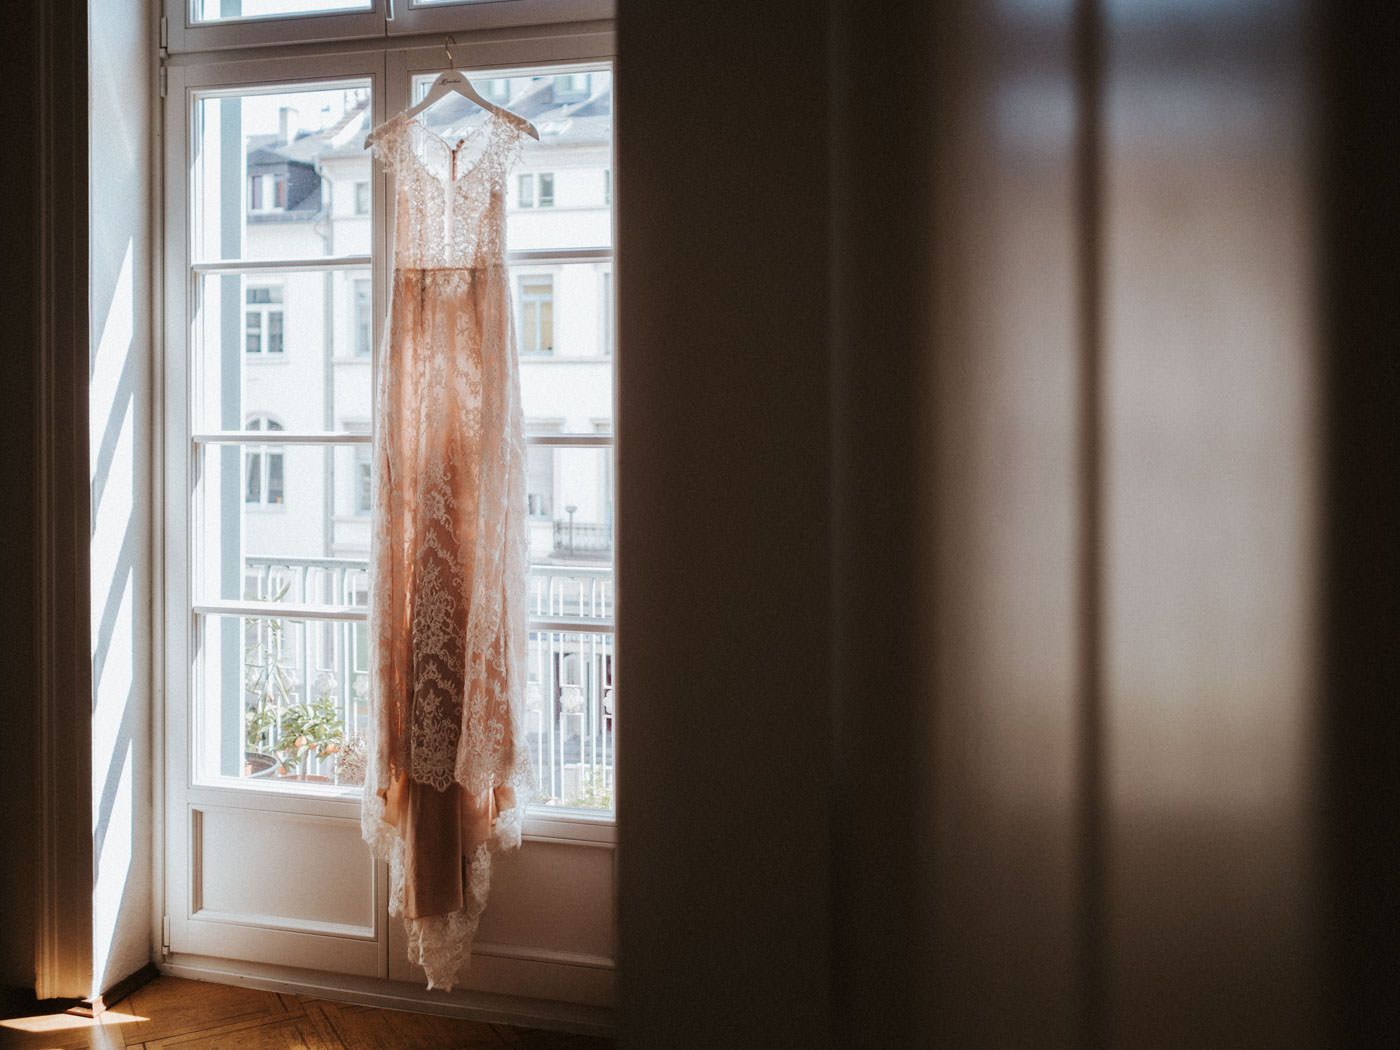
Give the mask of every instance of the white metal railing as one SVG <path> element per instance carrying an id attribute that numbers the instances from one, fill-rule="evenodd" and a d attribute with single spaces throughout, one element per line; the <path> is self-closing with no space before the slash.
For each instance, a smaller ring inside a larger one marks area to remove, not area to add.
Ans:
<path id="1" fill-rule="evenodd" d="M 534 803 L 565 808 L 610 809 L 615 791 L 613 585 L 611 568 L 599 566 L 535 566 L 528 582 L 529 634 L 524 728 L 531 759 Z M 338 756 L 321 760 L 313 756 L 305 764 L 308 773 L 352 784 L 368 716 L 368 638 L 364 628 L 368 612 L 368 563 L 361 559 L 247 556 L 243 601 L 207 601 L 194 606 L 195 613 L 243 617 L 245 645 L 255 636 L 265 653 L 270 624 L 277 623 L 276 642 L 290 682 L 287 707 L 331 695 L 340 715 L 351 759 L 349 778 Z M 253 698 L 245 691 L 240 700 L 245 706 Z"/>

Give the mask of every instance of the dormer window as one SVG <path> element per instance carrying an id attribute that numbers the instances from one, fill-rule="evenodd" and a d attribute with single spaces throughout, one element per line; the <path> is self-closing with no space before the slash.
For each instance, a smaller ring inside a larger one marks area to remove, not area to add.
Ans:
<path id="1" fill-rule="evenodd" d="M 266 212 L 285 209 L 287 202 L 287 177 L 281 174 L 254 174 L 249 176 L 249 212 Z"/>
<path id="2" fill-rule="evenodd" d="M 589 97 L 591 85 L 591 75 L 585 74 L 562 75 L 554 77 L 554 100 L 561 103 L 581 101 Z"/>
<path id="3" fill-rule="evenodd" d="M 498 104 L 504 104 L 509 100 L 510 92 L 510 83 L 508 79 L 502 78 L 495 78 L 474 83 L 474 85 L 485 98 Z"/>

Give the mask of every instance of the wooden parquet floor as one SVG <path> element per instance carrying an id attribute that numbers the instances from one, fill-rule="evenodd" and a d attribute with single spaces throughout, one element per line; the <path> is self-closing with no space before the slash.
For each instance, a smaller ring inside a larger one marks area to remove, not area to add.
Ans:
<path id="1" fill-rule="evenodd" d="M 62 1014 L 0 1021 L 0 1048 L 23 1050 L 117 1050 L 124 1047 L 151 1050 L 435 1050 L 494 1048 L 569 1050 L 605 1050 L 615 1045 L 609 1040 L 339 1003 L 307 997 L 163 976 L 145 985 L 95 1020 Z"/>

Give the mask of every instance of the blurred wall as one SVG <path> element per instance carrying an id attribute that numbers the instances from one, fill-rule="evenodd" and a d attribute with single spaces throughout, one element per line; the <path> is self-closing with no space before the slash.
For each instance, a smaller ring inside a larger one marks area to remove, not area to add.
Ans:
<path id="1" fill-rule="evenodd" d="M 622 943 L 618 977 L 624 1039 L 634 1046 L 817 1046 L 829 1019 L 829 841 L 827 497 L 826 86 L 819 59 L 825 44 L 822 14 L 801 3 L 768 3 L 717 13 L 692 4 L 624 3 L 619 5 L 618 126 L 619 275 L 618 616 L 619 650 L 619 747 L 627 754 L 618 785 Z"/>
<path id="2" fill-rule="evenodd" d="M 626 1046 L 1364 1046 L 1392 1037 L 1396 968 L 1397 636 L 1397 262 L 1394 14 L 1378 5 L 1115 0 L 900 5 L 769 3 L 741 14 L 620 0 L 619 115 L 622 295 L 619 592 L 626 706 L 620 784 L 621 1029 Z"/>

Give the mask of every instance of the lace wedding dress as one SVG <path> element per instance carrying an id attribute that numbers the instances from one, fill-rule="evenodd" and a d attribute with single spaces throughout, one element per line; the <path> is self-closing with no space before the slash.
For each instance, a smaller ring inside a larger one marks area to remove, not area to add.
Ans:
<path id="1" fill-rule="evenodd" d="M 379 362 L 377 386 L 370 625 L 373 649 L 371 742 L 362 813 L 363 836 L 391 871 L 390 914 L 404 916 L 410 959 L 426 969 L 429 987 L 451 988 L 465 962 L 489 891 L 492 851 L 519 845 L 527 772 L 520 713 L 524 679 L 526 547 L 523 427 L 504 250 L 505 179 L 521 143 L 518 128 L 495 114 L 456 142 L 449 142 L 402 113 L 374 129 L 366 143 L 395 179 L 394 270 L 389 320 Z"/>

